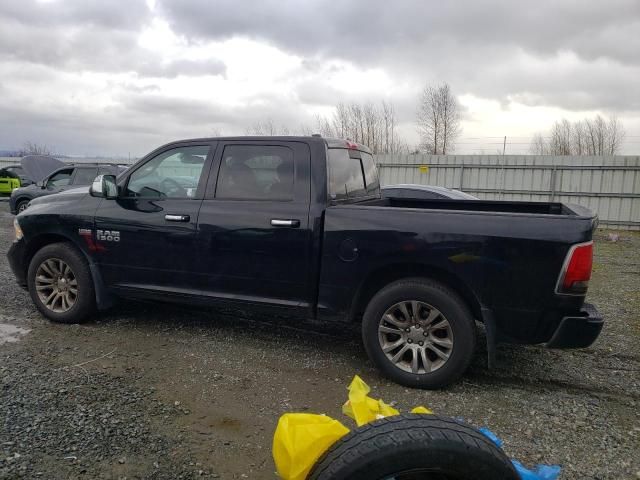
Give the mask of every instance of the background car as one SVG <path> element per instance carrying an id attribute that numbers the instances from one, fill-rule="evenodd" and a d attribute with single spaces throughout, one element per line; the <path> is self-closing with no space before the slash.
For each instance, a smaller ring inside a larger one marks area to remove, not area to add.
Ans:
<path id="1" fill-rule="evenodd" d="M 57 167 L 47 175 L 36 183 L 22 188 L 18 188 L 11 192 L 10 205 L 11 213 L 17 214 L 24 210 L 32 199 L 61 192 L 74 187 L 90 185 L 97 175 L 106 174 L 118 175 L 127 168 L 123 166 L 114 164 L 65 164 L 55 159 L 50 159 L 56 162 L 41 160 L 35 163 L 37 168 L 29 168 L 29 162 L 23 165 L 27 173 L 33 172 L 36 176 L 40 176 L 46 169 L 44 164 Z"/>
<path id="2" fill-rule="evenodd" d="M 35 183 L 26 173 L 23 168 L 19 165 L 12 165 L 3 168 L 18 175 L 21 185 L 19 186 L 24 187 Z"/>
<path id="3" fill-rule="evenodd" d="M 12 171 L 7 168 L 2 168 L 0 171 L 0 195 L 6 195 L 10 194 L 13 190 L 20 187 L 21 183 L 18 174 Z"/>
<path id="4" fill-rule="evenodd" d="M 381 187 L 381 193 L 383 198 L 405 198 L 428 199 L 443 199 L 466 200 L 478 200 L 477 197 L 461 191 L 438 186 L 414 184 L 395 184 Z"/>

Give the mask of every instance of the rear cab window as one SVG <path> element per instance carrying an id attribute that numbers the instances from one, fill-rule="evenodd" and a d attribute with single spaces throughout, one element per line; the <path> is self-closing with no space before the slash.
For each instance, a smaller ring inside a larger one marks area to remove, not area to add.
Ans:
<path id="1" fill-rule="evenodd" d="M 380 185 L 376 166 L 373 157 L 370 153 L 352 149 L 340 148 L 328 148 L 328 193 L 330 201 L 338 202 L 360 200 L 380 197 Z"/>

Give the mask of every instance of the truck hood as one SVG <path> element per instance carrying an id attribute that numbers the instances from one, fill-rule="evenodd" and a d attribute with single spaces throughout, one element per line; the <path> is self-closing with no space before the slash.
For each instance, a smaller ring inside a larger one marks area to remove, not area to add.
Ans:
<path id="1" fill-rule="evenodd" d="M 71 189 L 55 194 L 38 197 L 30 201 L 29 209 L 34 206 L 65 203 L 78 201 L 89 194 L 89 186 L 84 186 Z"/>
<path id="2" fill-rule="evenodd" d="M 57 169 L 64 166 L 63 162 L 50 156 L 44 155 L 29 155 L 21 158 L 21 166 L 28 176 L 35 182 L 40 182 L 50 174 Z"/>

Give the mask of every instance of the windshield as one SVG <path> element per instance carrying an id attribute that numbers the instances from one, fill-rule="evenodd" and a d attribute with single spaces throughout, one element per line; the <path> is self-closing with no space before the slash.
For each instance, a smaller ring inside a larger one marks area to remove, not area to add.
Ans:
<path id="1" fill-rule="evenodd" d="M 380 197 L 380 189 L 376 166 L 372 156 L 368 153 L 351 150 L 334 148 L 328 150 L 328 193 L 330 199 L 336 201 L 373 196 Z"/>

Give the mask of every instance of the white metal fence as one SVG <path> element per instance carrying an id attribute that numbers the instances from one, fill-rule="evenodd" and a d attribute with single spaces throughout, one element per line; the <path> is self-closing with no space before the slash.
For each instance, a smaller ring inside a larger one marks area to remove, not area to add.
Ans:
<path id="1" fill-rule="evenodd" d="M 378 155 L 377 160 L 383 185 L 405 183 L 435 185 L 462 190 L 483 199 L 498 200 L 550 201 L 581 204 L 598 213 L 601 227 L 640 230 L 640 156 L 591 157 L 511 155 L 435 155 L 409 154 L 405 155 Z"/>
<path id="2" fill-rule="evenodd" d="M 378 155 L 376 160 L 380 167 L 382 185 L 405 183 L 435 185 L 462 190 L 484 199 L 539 201 L 552 201 L 581 204 L 598 213 L 601 227 L 640 230 L 640 156 L 589 157 L 512 155 L 436 155 L 408 154 L 403 155 Z M 12 164 L 19 164 L 19 158 L 0 158 L 0 168 Z M 114 162 L 106 159 L 72 159 L 76 161 Z M 117 163 L 129 163 L 119 159 Z"/>

